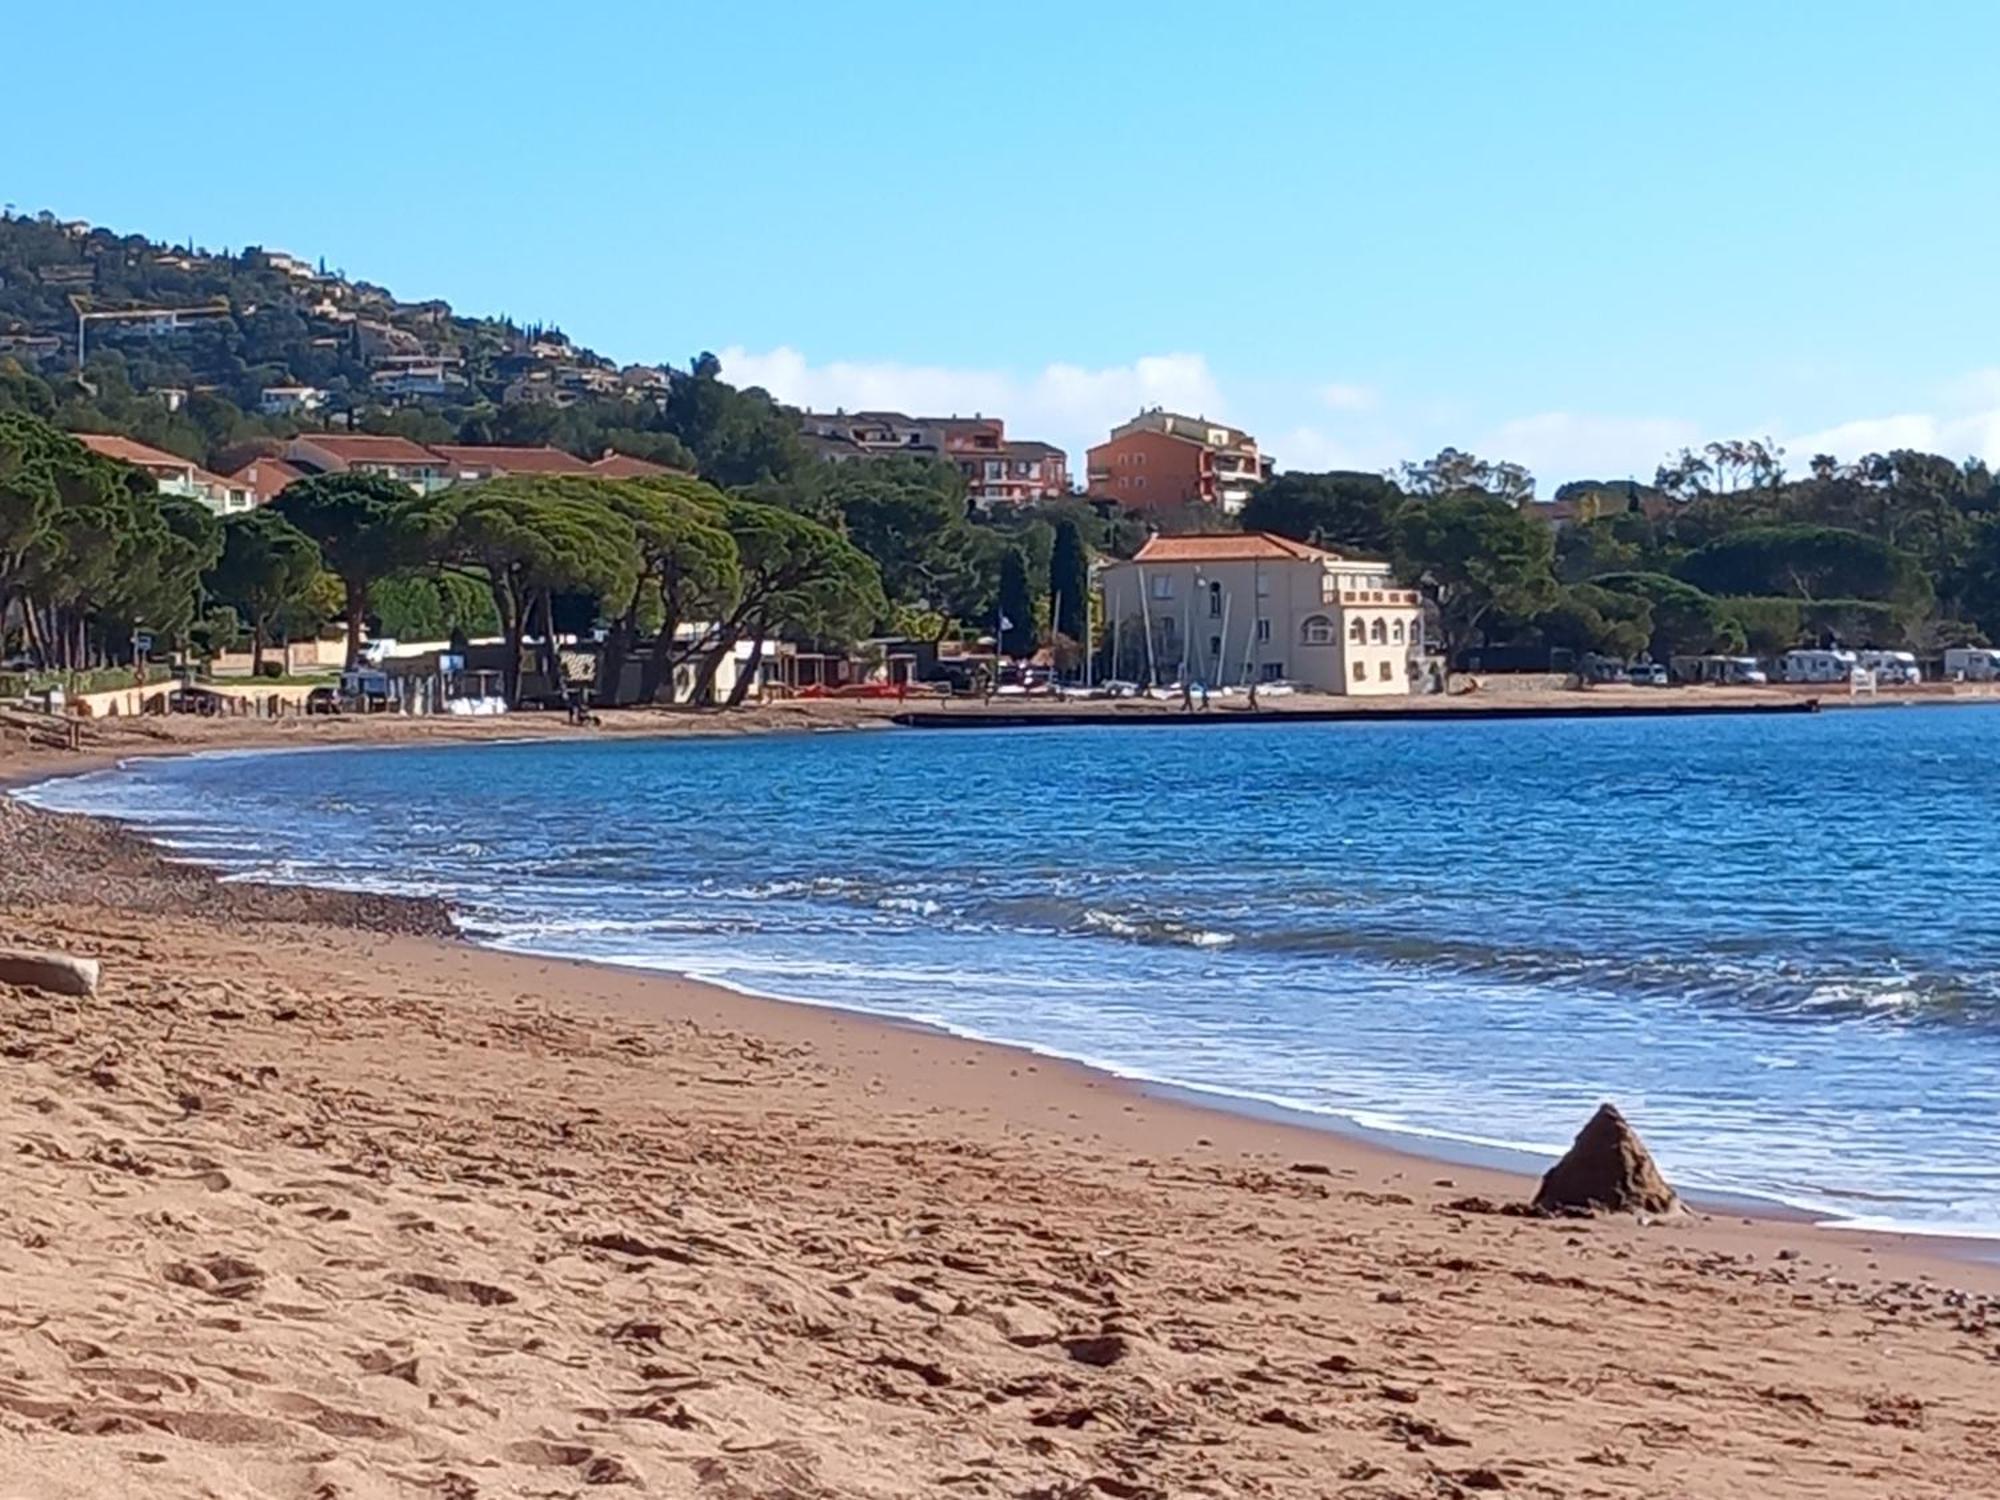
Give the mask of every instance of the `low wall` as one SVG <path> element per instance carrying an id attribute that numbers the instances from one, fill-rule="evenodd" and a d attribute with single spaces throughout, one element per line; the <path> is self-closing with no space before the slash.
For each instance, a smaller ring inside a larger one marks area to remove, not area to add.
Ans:
<path id="1" fill-rule="evenodd" d="M 169 696 L 181 686 L 176 680 L 165 680 L 145 686 L 74 695 L 67 699 L 67 712 L 84 719 L 102 719 L 167 713 Z M 298 684 L 229 684 L 206 682 L 198 685 L 222 701 L 223 711 L 247 716 L 268 717 L 301 712 L 313 686 Z"/>

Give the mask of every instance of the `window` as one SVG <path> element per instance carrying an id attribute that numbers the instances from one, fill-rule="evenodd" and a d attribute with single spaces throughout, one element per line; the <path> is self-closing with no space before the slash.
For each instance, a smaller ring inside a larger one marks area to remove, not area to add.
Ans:
<path id="1" fill-rule="evenodd" d="M 1370 643 L 1379 645 L 1387 643 L 1387 628 L 1385 620 L 1378 616 L 1372 623 L 1369 634 Z"/>
<path id="2" fill-rule="evenodd" d="M 1212 635 L 1209 639 L 1209 656 L 1212 661 L 1219 662 L 1222 652 L 1222 637 Z"/>
<path id="3" fill-rule="evenodd" d="M 1145 476 L 1138 476 L 1134 482 L 1134 487 L 1141 490 L 1146 489 L 1147 481 Z"/>
<path id="4" fill-rule="evenodd" d="M 1358 616 L 1350 622 L 1348 638 L 1351 643 L 1360 644 L 1364 642 L 1365 636 L 1364 623 Z"/>
<path id="5" fill-rule="evenodd" d="M 1392 666 L 1390 662 L 1384 661 L 1379 664 L 1379 680 L 1383 682 L 1389 682 L 1393 680 Z"/>
<path id="6" fill-rule="evenodd" d="M 1302 624 L 1301 639 L 1305 645 L 1331 645 L 1335 639 L 1335 629 L 1331 620 L 1323 615 L 1309 616 Z"/>
<path id="7" fill-rule="evenodd" d="M 1261 643 L 1270 641 L 1272 637 L 1271 623 L 1269 619 L 1260 618 L 1256 621 L 1255 630 L 1256 640 Z"/>
<path id="8" fill-rule="evenodd" d="M 1394 644 L 1405 644 L 1405 627 L 1402 619 L 1398 619 L 1391 624 L 1391 639 Z"/>
<path id="9" fill-rule="evenodd" d="M 1208 611 L 1211 618 L 1220 617 L 1223 613 L 1224 605 L 1222 585 L 1218 582 L 1209 582 L 1208 587 Z"/>
<path id="10" fill-rule="evenodd" d="M 1171 600 L 1173 596 L 1173 580 L 1171 576 L 1165 575 L 1156 575 L 1150 580 L 1152 598 L 1156 600 Z"/>
<path id="11" fill-rule="evenodd" d="M 1281 680 L 1284 674 L 1282 662 L 1264 662 L 1261 667 L 1262 680 L 1269 682 Z"/>
<path id="12" fill-rule="evenodd" d="M 1256 576 L 1256 595 L 1260 598 L 1269 597 L 1271 592 L 1271 581 L 1268 575 L 1263 575 L 1260 569 Z"/>
<path id="13" fill-rule="evenodd" d="M 1364 682 L 1366 678 L 1366 669 L 1364 663 L 1357 661 L 1353 664 L 1352 671 L 1353 679 L 1357 682 Z"/>
<path id="14" fill-rule="evenodd" d="M 1339 580 L 1336 575 L 1329 573 L 1321 575 L 1321 595 L 1322 603 L 1334 603 L 1338 601 L 1340 592 Z"/>

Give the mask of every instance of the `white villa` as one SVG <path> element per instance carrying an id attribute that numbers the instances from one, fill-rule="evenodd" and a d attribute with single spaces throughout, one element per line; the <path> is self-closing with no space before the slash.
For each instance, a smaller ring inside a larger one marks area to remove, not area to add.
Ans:
<path id="1" fill-rule="evenodd" d="M 1117 676 L 1144 681 L 1182 681 L 1224 686 L 1284 680 L 1318 692 L 1359 695 L 1406 695 L 1412 690 L 1413 664 L 1422 657 L 1422 616 L 1418 592 L 1398 586 L 1387 563 L 1346 558 L 1328 550 L 1266 533 L 1153 537 L 1131 561 L 1106 565 L 1099 573 Z"/>

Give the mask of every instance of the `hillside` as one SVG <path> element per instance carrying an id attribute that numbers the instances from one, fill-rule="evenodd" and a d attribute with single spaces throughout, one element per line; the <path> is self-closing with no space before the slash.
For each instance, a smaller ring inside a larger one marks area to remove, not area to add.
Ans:
<path id="1" fill-rule="evenodd" d="M 122 432 L 207 463 L 232 446 L 325 425 L 399 433 L 426 441 L 549 442 L 591 457 L 606 447 L 685 464 L 690 454 L 668 413 L 677 382 L 694 378 L 704 361 L 681 373 L 663 365 L 617 366 L 551 328 L 459 315 L 445 301 L 402 302 L 388 289 L 267 248 L 231 252 L 171 245 L 45 214 L 0 216 L 0 406 L 26 409 L 74 428 Z M 79 376 L 79 326 L 85 354 Z"/>

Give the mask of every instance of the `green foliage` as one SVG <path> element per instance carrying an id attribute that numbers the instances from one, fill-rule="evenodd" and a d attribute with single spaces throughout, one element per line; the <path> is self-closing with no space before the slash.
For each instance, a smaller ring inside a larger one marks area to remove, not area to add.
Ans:
<path id="1" fill-rule="evenodd" d="M 215 600 L 233 607 L 250 626 L 255 661 L 261 661 L 263 647 L 283 624 L 294 624 L 311 615 L 316 603 L 326 603 L 320 552 L 314 542 L 276 512 L 267 508 L 231 518 L 222 525 L 222 550 L 206 579 L 208 591 Z"/>
<path id="2" fill-rule="evenodd" d="M 159 496 L 148 476 L 97 456 L 49 424 L 22 412 L 0 412 L 0 614 L 12 606 L 22 620 L 25 643 L 46 665 L 75 670 L 87 666 L 93 649 L 102 654 L 126 654 L 133 628 L 141 623 L 169 638 L 183 631 L 193 618 L 198 577 L 219 552 L 220 538 L 212 518 L 187 502 Z"/>
<path id="3" fill-rule="evenodd" d="M 460 633 L 472 639 L 500 634 L 499 619 L 486 584 L 457 572 L 422 573 L 406 571 L 378 581 L 371 590 L 371 634 L 378 638 L 408 641 L 441 641 Z"/>
<path id="4" fill-rule="evenodd" d="M 1737 623 L 1725 615 L 1718 600 L 1690 584 L 1667 575 L 1635 572 L 1603 575 L 1593 581 L 1600 589 L 1641 599 L 1650 607 L 1651 623 L 1650 653 L 1655 660 L 1663 662 L 1678 654 L 1701 654 L 1716 651 L 1741 651 L 1744 637 Z"/>
<path id="5" fill-rule="evenodd" d="M 1417 579 L 1436 605 L 1448 661 L 1476 642 L 1482 624 L 1489 615 L 1531 619 L 1554 600 L 1556 587 L 1552 574 L 1553 540 L 1547 527 L 1509 502 L 1482 494 L 1458 493 L 1405 506 L 1396 519 L 1395 554 L 1406 576 Z"/>
<path id="6" fill-rule="evenodd" d="M 1007 656 L 1021 658 L 1032 655 L 1037 646 L 1036 611 L 1030 583 L 1027 559 L 1019 547 L 1008 548 L 1002 558 L 998 586 L 998 610 L 1000 618 L 999 649 Z"/>
<path id="7" fill-rule="evenodd" d="M 556 675 L 556 658 L 551 634 L 553 599 L 558 593 L 585 593 L 600 599 L 624 600 L 631 593 L 638 571 L 638 539 L 630 523 L 592 492 L 582 491 L 555 478 L 501 478 L 431 496 L 412 515 L 430 551 L 446 566 L 486 583 L 508 647 L 502 670 L 505 693 L 511 702 L 520 700 L 521 646 L 532 625 L 541 624 L 543 669 L 552 680 Z"/>
<path id="8" fill-rule="evenodd" d="M 1237 518 L 1245 531 L 1271 533 L 1345 552 L 1385 556 L 1393 545 L 1396 515 L 1405 498 L 1396 483 L 1380 475 L 1348 471 L 1320 473 L 1284 472 L 1258 488 Z"/>
<path id="9" fill-rule="evenodd" d="M 1907 644 L 1908 616 L 1899 607 L 1876 600 L 1854 599 L 1822 599 L 1803 602 L 1800 607 L 1802 634 L 1809 639 L 1857 647 L 1899 648 Z"/>
<path id="10" fill-rule="evenodd" d="M 1806 524 L 1748 527 L 1709 543 L 1684 558 L 1677 571 L 1681 578 L 1714 595 L 1791 596 L 1808 600 L 1827 597 L 1868 599 L 1897 604 L 1913 614 L 1929 607 L 1933 590 L 1914 557 L 1886 542 L 1848 529 Z"/>
<path id="11" fill-rule="evenodd" d="M 1058 635 L 1075 642 L 1082 641 L 1086 633 L 1091 591 L 1089 558 L 1079 526 L 1072 518 L 1064 517 L 1056 522 L 1052 544 L 1049 578 L 1051 628 Z"/>
<path id="12" fill-rule="evenodd" d="M 1646 566 L 1662 550 L 1653 526 L 1641 513 L 1619 512 L 1570 525 L 1560 532 L 1556 540 L 1556 567 L 1559 578 L 1568 583 L 1580 583 L 1601 573 L 1623 571 L 1657 571 Z"/>
<path id="13" fill-rule="evenodd" d="M 1551 606 L 1537 617 L 1536 624 L 1550 645 L 1565 648 L 1577 654 L 1593 653 L 1625 661 L 1649 649 L 1652 633 L 1652 610 L 1649 601 L 1635 595 L 1620 594 L 1588 584 L 1564 586 Z"/>
<path id="14" fill-rule="evenodd" d="M 1508 461 L 1490 462 L 1449 446 L 1432 459 L 1422 463 L 1406 463 L 1400 467 L 1402 489 L 1414 498 L 1435 499 L 1451 496 L 1484 495 L 1515 505 L 1533 499 L 1534 478 L 1523 466 Z"/>
<path id="15" fill-rule="evenodd" d="M 806 639 L 849 640 L 887 617 L 889 609 L 874 562 L 836 531 L 783 509 L 731 498 L 724 503 L 723 519 L 738 548 L 740 581 L 733 619 L 741 635 L 765 636 L 783 630 Z"/>
<path id="16" fill-rule="evenodd" d="M 413 502 L 409 488 L 388 476 L 350 472 L 311 476 L 292 483 L 273 500 L 268 510 L 283 517 L 316 542 L 327 569 L 343 584 L 347 639 L 347 665 L 353 667 L 358 659 L 363 624 L 370 611 L 370 592 L 379 580 L 423 560 L 423 534 L 410 515 Z"/>
<path id="17" fill-rule="evenodd" d="M 1803 613 L 1800 601 L 1787 598 L 1739 597 L 1720 598 L 1717 604 L 1722 619 L 1733 624 L 1743 639 L 1745 649 L 1760 656 L 1777 656 L 1798 645 L 1803 638 Z"/>
<path id="18" fill-rule="evenodd" d="M 827 513 L 836 520 L 851 542 L 876 561 L 888 598 L 899 603 L 939 605 L 963 590 L 958 574 L 964 560 L 963 533 L 968 526 L 963 480 L 954 467 L 939 463 L 899 458 L 835 465 L 820 491 Z"/>
<path id="19" fill-rule="evenodd" d="M 235 608 L 227 605 L 218 605 L 210 608 L 189 628 L 190 643 L 199 655 L 209 658 L 234 650 L 240 644 L 243 635 L 241 619 Z"/>

